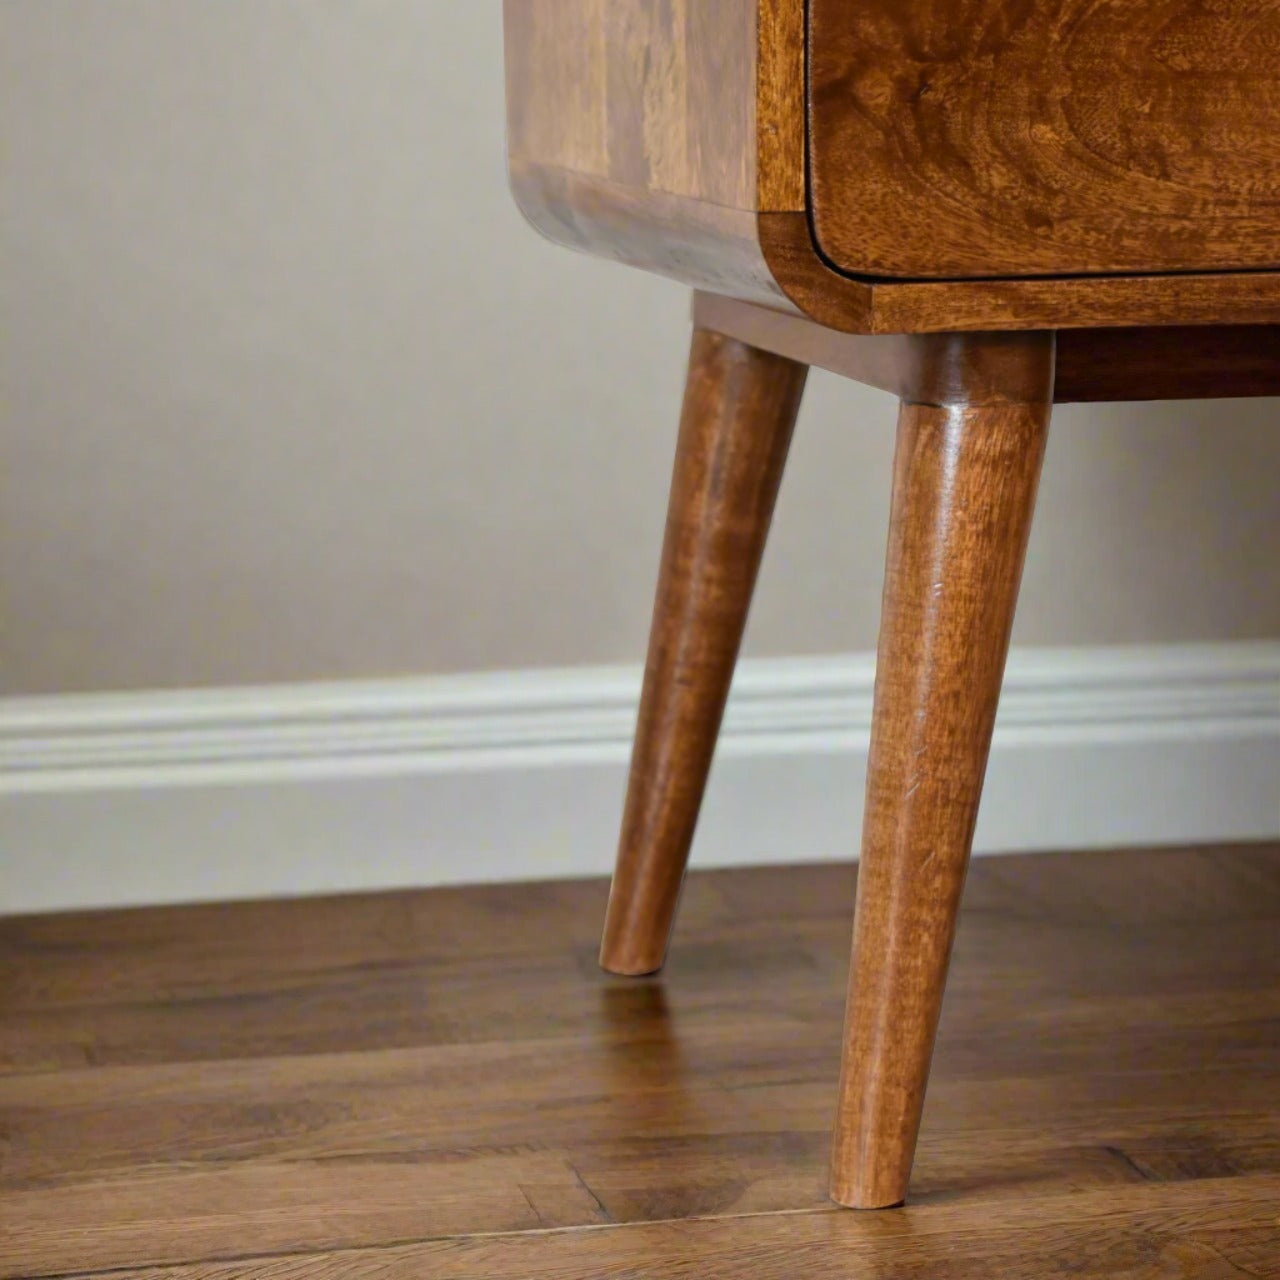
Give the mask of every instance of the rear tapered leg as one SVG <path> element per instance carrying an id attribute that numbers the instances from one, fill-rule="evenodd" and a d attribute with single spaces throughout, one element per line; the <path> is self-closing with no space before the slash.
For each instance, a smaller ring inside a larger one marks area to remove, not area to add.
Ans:
<path id="1" fill-rule="evenodd" d="M 633 975 L 655 972 L 663 963 L 704 789 L 808 368 L 707 330 L 694 331 L 637 732 L 619 849 L 601 949 L 601 965 L 611 972 Z"/>
<path id="2" fill-rule="evenodd" d="M 963 881 L 966 873 L 1045 443 L 1052 395 L 1053 338 L 1048 335 L 939 340 L 943 368 L 930 374 L 931 402 L 901 405 L 846 1026 L 833 1159 L 832 1196 L 845 1205 L 868 1208 L 895 1205 L 906 1196 Z"/>

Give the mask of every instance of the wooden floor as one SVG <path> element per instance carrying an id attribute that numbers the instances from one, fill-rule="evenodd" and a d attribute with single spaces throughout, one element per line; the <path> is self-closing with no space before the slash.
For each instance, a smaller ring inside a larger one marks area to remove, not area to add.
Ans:
<path id="1" fill-rule="evenodd" d="M 594 963 L 607 886 L 600 882 L 447 890 L 328 900 L 0 920 L 0 1275 L 98 1274 L 178 1280 L 638 1278 L 1061 1277 L 1280 1276 L 1280 846 L 982 859 L 971 873 L 909 1208 L 866 1215 L 833 1209 L 824 1197 L 854 877 L 844 866 L 704 873 L 689 878 L 670 967 L 664 981 L 608 979 Z"/>

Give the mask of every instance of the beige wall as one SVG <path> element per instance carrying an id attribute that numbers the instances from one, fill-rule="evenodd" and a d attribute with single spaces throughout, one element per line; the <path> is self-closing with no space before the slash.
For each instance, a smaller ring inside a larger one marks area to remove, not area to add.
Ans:
<path id="1" fill-rule="evenodd" d="M 638 659 L 644 642 L 677 409 L 688 303 L 679 287 L 553 250 L 522 225 L 504 190 L 498 4 L 485 0 L 5 0 L 0 6 L 0 130 L 4 156 L 2 501 L 3 687 L 13 693 L 301 679 Z M 1280 635 L 1280 411 L 1274 402 L 1066 409 L 1058 413 L 1016 639 L 1027 644 L 1266 637 Z M 757 654 L 868 649 L 875 641 L 893 423 L 891 401 L 820 374 L 812 383 L 748 641 Z"/>

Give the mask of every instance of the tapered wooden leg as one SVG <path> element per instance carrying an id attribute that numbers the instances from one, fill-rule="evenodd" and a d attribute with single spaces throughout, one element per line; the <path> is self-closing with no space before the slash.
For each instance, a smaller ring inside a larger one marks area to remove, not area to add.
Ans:
<path id="1" fill-rule="evenodd" d="M 1053 339 L 1049 334 L 999 340 L 951 341 L 948 377 L 934 377 L 955 403 L 903 403 L 900 416 L 849 995 L 833 1159 L 832 1197 L 845 1205 L 869 1208 L 896 1205 L 906 1196 L 961 891 L 967 868 L 1047 432 L 1052 392 Z M 975 369 L 994 346 L 998 373 L 1017 388 L 1016 396 L 978 385 Z"/>
<path id="2" fill-rule="evenodd" d="M 617 974 L 638 975 L 656 971 L 662 964 L 728 691 L 807 373 L 807 367 L 701 328 L 694 332 L 638 726 L 617 861 L 601 949 L 601 966 Z"/>

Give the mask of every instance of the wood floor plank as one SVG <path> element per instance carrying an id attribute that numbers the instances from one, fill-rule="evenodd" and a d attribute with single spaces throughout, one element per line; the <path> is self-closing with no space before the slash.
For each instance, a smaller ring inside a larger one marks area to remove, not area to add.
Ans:
<path id="1" fill-rule="evenodd" d="M 21 1191 L 5 1194 L 0 1242 L 0 1275 L 57 1274 L 91 1269 L 107 1260 L 112 1267 L 220 1256 L 231 1243 L 245 1253 L 315 1250 L 457 1232 L 529 1230 L 566 1222 L 587 1224 L 604 1220 L 599 1206 L 565 1160 L 532 1150 L 513 1154 L 441 1156 L 423 1162 L 389 1160 L 297 1163 L 237 1161 L 220 1168 L 135 1169 L 129 1178 L 86 1182 L 53 1191 Z"/>
<path id="2" fill-rule="evenodd" d="M 599 883 L 577 882 L 313 900 L 0 920 L 0 1073 L 143 1061 L 158 1062 L 386 1048 L 492 1037 L 497 1016 L 508 1018 L 511 1035 L 554 1035 L 600 1018 L 596 955 L 604 889 Z M 956 948 L 977 947 L 976 974 L 1017 965 L 1023 981 L 1073 995 L 1068 979 L 1141 993 L 1155 979 L 1189 985 L 1169 947 L 1169 926 L 1192 928 L 1183 961 L 1250 964 L 1239 947 L 1218 959 L 1204 941 L 1230 909 L 1232 928 L 1266 925 L 1276 897 L 1274 861 L 1247 849 L 1159 851 L 1170 869 L 1155 886 L 1141 885 L 1144 854 L 1126 850 L 1089 860 L 1089 874 L 1074 872 L 1070 860 L 1047 855 L 1044 874 L 1028 876 L 1015 859 L 984 859 L 970 882 Z M 750 1008 L 756 999 L 820 1004 L 843 999 L 854 874 L 843 866 L 705 873 L 690 878 L 668 978 L 685 1011 L 711 1007 Z M 543 999 L 512 1003 L 508 976 L 514 966 Z M 1153 930 L 1164 945 L 1155 949 L 1126 941 L 1133 930 Z M 1053 902 L 1040 901 L 1045 878 L 1053 883 Z M 957 962 L 955 982 L 963 982 L 970 967 Z"/>
<path id="3" fill-rule="evenodd" d="M 421 1276 L 444 1280 L 597 1280 L 643 1276 L 650 1280 L 742 1280 L 790 1280 L 798 1275 L 813 1280 L 933 1280 L 940 1275 L 952 1280 L 1050 1280 L 1054 1277 L 1116 1280 L 1203 1279 L 1280 1276 L 1280 1256 L 1273 1247 L 1280 1235 L 1280 1176 L 1161 1186 L 1153 1184 L 1009 1202 L 963 1200 L 888 1213 L 807 1212 L 440 1239 L 371 1250 L 299 1256 L 246 1258 L 168 1269 L 148 1269 L 118 1273 L 119 1280 L 327 1280 L 420 1280 Z"/>
<path id="4" fill-rule="evenodd" d="M 0 1080 L 0 1111 L 8 1117 L 9 1151 L 0 1171 L 0 1187 L 102 1176 L 156 1159 L 214 1163 L 237 1157 L 335 1159 L 352 1150 L 394 1157 L 467 1147 L 500 1148 L 554 1140 L 580 1167 L 600 1143 L 669 1140 L 686 1134 L 768 1138 L 823 1136 L 828 1125 L 836 1039 L 818 1040 L 819 1051 L 752 1038 L 763 1024 L 690 1028 L 672 1040 L 576 1038 L 333 1055 L 49 1073 Z M 1123 1039 L 1099 1039 L 1097 1020 L 1045 1027 L 1039 1012 L 988 1035 L 944 1044 L 930 1099 L 920 1174 L 932 1176 L 931 1141 L 991 1129 L 1036 1136 L 1046 1148 L 1146 1134 L 1172 1113 L 1229 1141 L 1252 1115 L 1271 1120 L 1280 1081 L 1280 991 L 1255 996 L 1249 1011 L 1225 1001 L 1233 1020 L 1203 1029 L 1145 1024 L 1122 1003 L 1112 1016 L 1126 1022 Z M 1019 1044 L 1043 1039 L 1024 1059 Z M 78 1154 L 67 1169 L 65 1152 L 72 1141 Z M 788 1031 L 781 1021 L 766 1024 L 775 1035 Z"/>
<path id="5" fill-rule="evenodd" d="M 1280 846 L 983 858 L 970 875 L 908 1212 L 895 1227 L 827 1222 L 826 1164 L 838 1055 L 853 884 L 850 868 L 825 866 L 692 874 L 670 968 L 662 980 L 611 980 L 594 964 L 603 885 L 581 882 L 0 920 L 0 1275 L 28 1276 L 174 1266 L 178 1280 L 239 1275 L 400 1275 L 576 1275 L 777 1274 L 793 1252 L 817 1275 L 1069 1275 L 1073 1219 L 1083 1275 L 1275 1275 L 1280 1251 Z M 1021 1263 L 1011 1221 L 1056 1271 Z M 962 1243 L 950 1255 L 932 1233 L 940 1222 Z M 839 1248 L 858 1264 L 842 1273 L 823 1251 Z M 210 1259 L 259 1258 L 225 1273 Z M 672 1270 L 687 1241 L 692 1271 Z"/>

